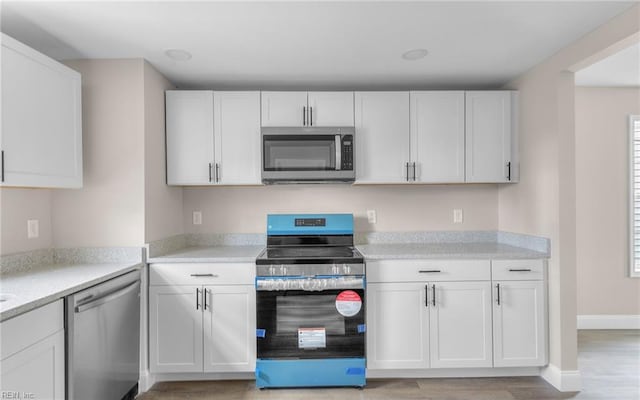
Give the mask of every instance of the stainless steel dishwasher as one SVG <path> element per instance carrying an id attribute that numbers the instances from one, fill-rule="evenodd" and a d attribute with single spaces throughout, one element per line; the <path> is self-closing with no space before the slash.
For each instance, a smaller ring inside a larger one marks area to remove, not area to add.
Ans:
<path id="1" fill-rule="evenodd" d="M 139 374 L 140 320 L 140 271 L 133 271 L 82 291 L 67 296 L 65 307 L 67 325 L 66 329 L 67 353 L 66 361 L 67 369 L 66 380 L 67 400 L 110 400 L 133 399 L 137 393 Z"/>

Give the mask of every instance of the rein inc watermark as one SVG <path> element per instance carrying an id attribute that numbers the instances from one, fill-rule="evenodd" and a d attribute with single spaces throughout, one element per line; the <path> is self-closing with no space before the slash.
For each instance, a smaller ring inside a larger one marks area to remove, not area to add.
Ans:
<path id="1" fill-rule="evenodd" d="M 16 391 L 0 391 L 0 399 L 12 399 L 16 400 L 21 399 L 19 400 L 26 399 L 36 399 L 35 393 Z"/>

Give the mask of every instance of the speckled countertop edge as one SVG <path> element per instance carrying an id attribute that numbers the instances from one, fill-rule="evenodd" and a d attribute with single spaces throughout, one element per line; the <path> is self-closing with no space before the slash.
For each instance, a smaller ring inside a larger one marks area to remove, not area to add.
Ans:
<path id="1" fill-rule="evenodd" d="M 396 259 L 541 259 L 548 258 L 548 254 L 519 247 L 496 243 L 440 243 L 436 244 L 432 243 L 387 243 L 383 244 L 360 245 L 356 246 L 367 260 Z"/>
<path id="2" fill-rule="evenodd" d="M 164 255 L 150 258 L 146 261 L 151 264 L 154 263 L 184 263 L 213 262 L 244 263 L 248 262 L 253 263 L 260 252 L 264 249 L 263 245 L 238 245 L 234 246 L 199 246 L 189 247 Z"/>
<path id="3" fill-rule="evenodd" d="M 43 266 L 27 271 L 22 271 L 11 274 L 4 274 L 0 283 L 0 293 L 16 296 L 0 305 L 0 322 L 65 297 L 70 294 L 77 292 L 134 270 L 142 268 L 144 264 L 138 261 L 138 263 L 96 264 L 80 264 L 76 265 L 58 264 Z"/>

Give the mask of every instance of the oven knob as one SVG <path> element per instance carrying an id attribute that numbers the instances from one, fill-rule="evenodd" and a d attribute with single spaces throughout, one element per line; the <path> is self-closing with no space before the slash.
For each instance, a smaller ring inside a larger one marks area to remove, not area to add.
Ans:
<path id="1" fill-rule="evenodd" d="M 343 266 L 343 274 L 348 275 L 351 273 L 351 267 L 349 265 L 345 264 Z"/>
<path id="2" fill-rule="evenodd" d="M 276 274 L 276 270 L 275 266 L 271 265 L 270 267 L 269 265 L 269 275 L 273 276 L 274 275 Z"/>
<path id="3" fill-rule="evenodd" d="M 340 272 L 339 266 L 334 264 L 332 267 L 332 274 L 334 275 L 338 275 Z"/>
<path id="4" fill-rule="evenodd" d="M 280 268 L 281 274 L 282 276 L 286 275 L 287 272 L 287 268 L 283 265 L 282 264 Z"/>

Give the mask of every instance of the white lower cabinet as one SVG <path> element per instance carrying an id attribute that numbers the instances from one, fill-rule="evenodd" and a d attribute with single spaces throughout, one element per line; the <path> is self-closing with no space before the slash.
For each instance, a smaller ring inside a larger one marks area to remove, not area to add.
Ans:
<path id="1" fill-rule="evenodd" d="M 0 323 L 1 338 L 0 355 L 0 389 L 3 398 L 26 398 L 64 400 L 65 396 L 65 364 L 63 308 L 62 299 L 50 304 Z"/>
<path id="2" fill-rule="evenodd" d="M 256 348 L 255 333 L 255 286 L 247 282 L 251 275 L 246 269 L 255 269 L 253 264 L 165 264 L 150 266 L 149 317 L 150 327 L 149 338 L 150 372 L 157 373 L 221 372 L 252 372 L 255 367 Z M 203 284 L 184 284 L 190 282 Z M 234 268 L 239 273 L 233 274 Z"/>
<path id="3" fill-rule="evenodd" d="M 545 273 L 544 260 L 501 260 L 492 262 L 492 267 L 494 278 L 493 287 L 494 366 L 499 367 L 530 366 L 542 366 L 547 364 L 547 325 Z"/>
<path id="4" fill-rule="evenodd" d="M 490 262 L 486 260 L 377 260 L 367 262 L 367 367 L 371 370 L 399 370 L 437 368 L 475 368 L 544 366 L 547 362 L 547 332 L 546 315 L 545 264 L 544 260 L 502 260 Z"/>
<path id="5" fill-rule="evenodd" d="M 368 264 L 368 281 L 375 281 L 367 286 L 367 360 L 369 369 L 414 369 L 439 368 L 492 367 L 491 289 L 489 261 L 406 261 L 375 261 Z"/>
<path id="6" fill-rule="evenodd" d="M 489 282 L 439 282 L 431 284 L 430 305 L 430 328 L 429 334 L 431 368 L 488 367 L 492 366 L 491 284 Z"/>

